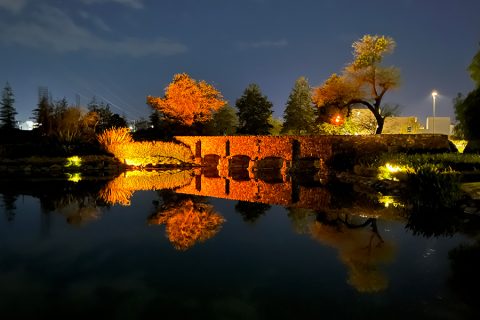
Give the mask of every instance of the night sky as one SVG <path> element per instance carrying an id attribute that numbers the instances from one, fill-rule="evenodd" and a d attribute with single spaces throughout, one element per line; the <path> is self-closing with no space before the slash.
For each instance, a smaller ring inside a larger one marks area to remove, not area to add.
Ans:
<path id="1" fill-rule="evenodd" d="M 432 112 L 431 90 L 436 89 L 440 95 L 437 101 L 437 116 L 453 116 L 452 100 L 458 92 L 467 93 L 474 88 L 467 69 L 474 55 L 480 48 L 480 0 L 474 0 L 362 0 L 202 0 L 73 0 L 57 1 L 19 0 L 0 0 L 0 87 L 8 81 L 12 87 L 16 98 L 17 120 L 28 120 L 38 102 L 38 86 L 48 86 L 54 100 L 65 97 L 73 104 L 79 94 L 81 104 L 86 105 L 94 95 L 112 105 L 112 110 L 131 120 L 149 116 L 150 110 L 145 101 L 147 95 L 161 96 L 174 74 L 184 72 L 214 85 L 233 106 L 249 83 L 258 83 L 262 91 L 273 103 L 276 117 L 282 116 L 287 98 L 297 77 L 306 76 L 312 86 L 317 86 L 352 60 L 352 43 L 366 34 L 390 35 L 398 43 L 395 52 L 384 60 L 384 65 L 395 65 L 401 69 L 402 83 L 401 88 L 386 94 L 384 102 L 401 105 L 401 114 L 418 116 L 423 123 Z"/>

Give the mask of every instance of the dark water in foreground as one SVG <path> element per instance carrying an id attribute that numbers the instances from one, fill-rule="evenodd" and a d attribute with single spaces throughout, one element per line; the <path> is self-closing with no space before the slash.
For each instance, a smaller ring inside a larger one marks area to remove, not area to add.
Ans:
<path id="1" fill-rule="evenodd" d="M 182 178 L 170 176 L 153 183 L 151 174 L 147 183 L 139 176 L 112 184 L 92 181 L 0 181 L 0 275 L 0 318 L 5 319 L 89 318 L 128 319 L 403 319 L 468 319 L 478 317 L 478 294 L 473 286 L 479 283 L 479 270 L 471 270 L 472 258 L 480 255 L 479 244 L 472 231 L 465 232 L 461 226 L 424 230 L 408 221 L 399 203 L 389 198 L 366 199 L 347 186 L 333 190 L 277 182 L 268 184 L 207 179 L 203 177 L 179 183 Z M 176 183 L 184 186 L 176 190 L 182 192 L 147 190 Z M 260 203 L 224 199 L 228 197 L 264 201 Z M 223 194 L 223 198 L 204 196 L 204 192 Z"/>

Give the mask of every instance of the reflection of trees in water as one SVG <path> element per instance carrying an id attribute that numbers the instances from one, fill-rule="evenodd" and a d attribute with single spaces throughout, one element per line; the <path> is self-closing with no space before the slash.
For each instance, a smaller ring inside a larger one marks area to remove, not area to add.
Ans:
<path id="1" fill-rule="evenodd" d="M 98 191 L 104 186 L 105 180 L 85 180 L 75 183 L 64 180 L 27 180 L 19 179 L 15 180 L 2 181 L 0 185 L 0 191 L 3 195 L 3 200 L 7 209 L 7 214 L 11 210 L 12 219 L 15 208 L 15 200 L 19 194 L 28 195 L 39 199 L 41 212 L 46 219 L 41 218 L 48 224 L 48 215 L 52 212 L 60 213 L 66 217 L 68 223 L 76 225 L 80 225 L 98 218 L 100 211 L 99 207 L 103 204 L 97 201 L 97 197 Z"/>
<path id="2" fill-rule="evenodd" d="M 209 204 L 200 202 L 196 202 L 197 198 L 174 194 L 167 192 L 163 192 L 163 204 L 158 208 L 158 212 L 151 215 L 148 219 L 149 224 L 164 224 L 166 227 L 166 235 L 169 240 L 177 250 L 184 251 L 190 248 L 198 242 L 203 242 L 215 236 L 219 231 L 225 220 L 221 215 L 214 211 L 213 206 Z"/>
<path id="3" fill-rule="evenodd" d="M 244 201 L 238 201 L 235 207 L 235 211 L 239 213 L 242 217 L 245 222 L 254 223 L 272 207 L 267 204 L 250 202 Z"/>
<path id="4" fill-rule="evenodd" d="M 380 265 L 390 262 L 393 257 L 393 245 L 386 241 L 384 241 L 378 231 L 377 224 L 377 219 L 371 218 L 361 222 L 356 222 L 347 216 L 341 218 L 331 219 L 325 218 L 325 216 L 319 215 L 318 220 L 311 225 L 310 231 L 314 239 L 315 239 L 338 250 L 340 260 L 348 267 L 348 283 L 354 287 L 360 292 L 370 293 L 377 292 L 384 290 L 388 287 L 388 280 L 386 276 L 380 269 Z M 367 225 L 371 227 L 366 229 Z"/>
<path id="5" fill-rule="evenodd" d="M 2 195 L 2 200 L 3 204 L 2 206 L 4 209 L 7 220 L 8 221 L 12 221 L 14 220 L 16 207 L 15 203 L 18 197 L 18 195 L 10 193 L 5 193 L 3 194 Z"/>
<path id="6" fill-rule="evenodd" d="M 96 220 L 100 217 L 101 211 L 97 204 L 96 195 L 88 195 L 78 196 L 74 194 L 64 194 L 61 198 L 55 199 L 52 203 L 55 211 L 66 217 L 67 223 L 78 226 L 86 224 L 92 221 Z"/>
<path id="7" fill-rule="evenodd" d="M 480 296 L 480 271 L 480 239 L 478 239 L 472 244 L 463 244 L 455 248 L 449 252 L 449 257 L 451 264 L 452 273 L 449 279 L 449 284 L 453 289 L 454 291 L 458 292 L 464 302 L 470 305 L 477 306 Z"/>
<path id="8" fill-rule="evenodd" d="M 434 211 L 428 208 L 416 210 L 411 210 L 407 212 L 407 222 L 405 228 L 411 231 L 413 235 L 420 235 L 426 238 L 444 236 L 452 236 L 460 230 L 463 218 L 454 210 L 445 209 L 441 211 L 437 210 Z"/>
<path id="9" fill-rule="evenodd" d="M 316 212 L 310 209 L 291 207 L 287 208 L 288 212 L 288 216 L 292 224 L 293 228 L 296 233 L 302 234 L 306 234 L 310 232 L 310 228 L 311 224 L 315 222 L 316 216 Z"/>

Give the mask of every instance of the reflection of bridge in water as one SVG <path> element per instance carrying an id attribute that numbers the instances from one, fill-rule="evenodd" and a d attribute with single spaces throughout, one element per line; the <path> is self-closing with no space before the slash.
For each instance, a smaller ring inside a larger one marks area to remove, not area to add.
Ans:
<path id="1" fill-rule="evenodd" d="M 318 187 L 307 187 L 296 184 L 294 180 L 284 177 L 282 181 L 271 183 L 260 179 L 238 180 L 221 177 L 208 177 L 204 175 L 196 175 L 190 184 L 184 186 L 176 189 L 175 192 L 194 195 L 205 196 L 235 200 L 261 203 L 303 208 L 315 209 L 319 210 L 328 207 L 330 203 L 330 192 L 324 188 Z"/>
<path id="2" fill-rule="evenodd" d="M 108 203 L 113 204 L 129 205 L 133 192 L 141 190 L 150 190 L 173 189 L 179 193 L 261 203 L 312 209 L 320 209 L 328 207 L 330 200 L 330 194 L 325 188 L 300 186 L 295 180 L 279 174 L 274 171 L 273 176 L 265 175 L 264 179 L 250 178 L 244 176 L 224 177 L 219 176 L 217 172 L 210 172 L 208 176 L 204 174 L 195 174 L 191 171 L 173 172 L 133 171 L 121 175 L 106 185 L 104 189 L 100 192 L 100 196 Z"/>

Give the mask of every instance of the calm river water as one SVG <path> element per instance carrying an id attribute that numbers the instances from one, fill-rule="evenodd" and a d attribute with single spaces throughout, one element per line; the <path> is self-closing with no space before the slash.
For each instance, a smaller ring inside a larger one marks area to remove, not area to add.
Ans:
<path id="1" fill-rule="evenodd" d="M 305 183 L 274 178 L 269 181 L 249 179 L 230 180 L 213 175 L 191 177 L 191 173 L 172 172 L 159 174 L 150 172 L 123 175 L 113 181 L 71 179 L 66 180 L 4 180 L 0 182 L 0 313 L 1 319 L 153 319 L 406 319 L 468 319 L 477 317 L 479 271 L 469 268 L 472 256 L 478 259 L 480 252 L 475 230 L 469 230 L 460 222 L 447 220 L 447 225 L 439 226 L 409 218 L 398 199 L 376 195 L 368 197 L 351 186 L 320 187 Z"/>

